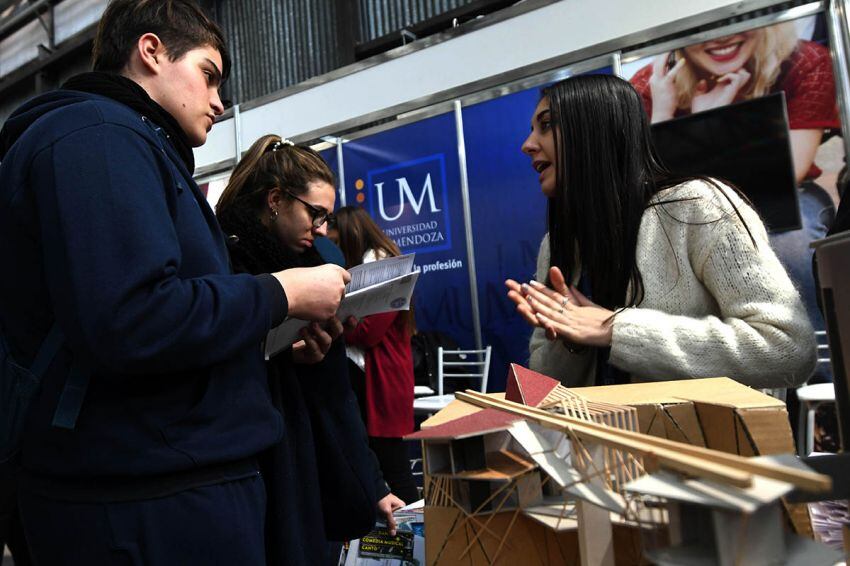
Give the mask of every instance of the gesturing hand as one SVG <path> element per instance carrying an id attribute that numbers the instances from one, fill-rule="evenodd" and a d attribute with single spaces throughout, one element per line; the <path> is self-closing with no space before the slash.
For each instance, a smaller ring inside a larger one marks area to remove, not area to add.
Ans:
<path id="1" fill-rule="evenodd" d="M 516 303 L 518 313 L 531 325 L 537 327 L 541 326 L 534 310 L 526 297 L 525 285 L 517 282 L 511 279 L 507 279 L 504 284 L 509 288 L 508 296 L 512 301 Z M 576 303 L 577 299 L 566 283 L 560 269 L 554 267 L 550 269 L 550 281 L 554 289 L 549 289 L 542 285 L 542 292 L 546 293 L 551 299 L 557 303 L 561 303 L 565 301 Z"/>
<path id="2" fill-rule="evenodd" d="M 510 290 L 508 295 L 517 305 L 517 310 L 526 321 L 533 325 L 544 329 L 548 339 L 553 340 L 560 338 L 569 345 L 610 346 L 612 338 L 614 312 L 592 302 L 575 287 L 566 285 L 560 269 L 552 267 L 549 274 L 554 290 L 536 281 L 521 285 L 511 280 L 505 282 Z"/>

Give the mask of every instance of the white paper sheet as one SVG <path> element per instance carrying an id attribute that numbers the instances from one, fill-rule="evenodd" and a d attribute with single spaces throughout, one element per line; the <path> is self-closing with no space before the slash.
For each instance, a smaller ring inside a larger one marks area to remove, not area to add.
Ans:
<path id="1" fill-rule="evenodd" d="M 360 265 L 351 270 L 352 278 L 346 288 L 347 292 L 338 309 L 336 317 L 343 321 L 350 316 L 358 318 L 379 313 L 403 310 L 409 310 L 411 297 L 420 273 L 413 265 L 414 253 Z M 310 322 L 293 318 L 286 321 L 269 332 L 266 339 L 264 351 L 267 360 L 290 346 L 299 339 L 299 331 Z"/>

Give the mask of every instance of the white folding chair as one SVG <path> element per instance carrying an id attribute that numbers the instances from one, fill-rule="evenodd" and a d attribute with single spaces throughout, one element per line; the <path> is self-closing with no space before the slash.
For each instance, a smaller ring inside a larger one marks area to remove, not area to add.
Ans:
<path id="1" fill-rule="evenodd" d="M 797 429 L 797 447 L 799 456 L 808 456 L 814 449 L 815 415 L 818 407 L 824 403 L 835 403 L 835 391 L 833 383 L 819 383 L 811 385 L 804 385 L 797 388 L 797 396 L 799 404 L 799 411 Z M 815 331 L 817 346 L 817 360 L 818 364 L 832 365 L 826 331 Z"/>
<path id="2" fill-rule="evenodd" d="M 835 403 L 835 389 L 833 383 L 821 383 L 802 386 L 797 389 L 797 394 L 799 405 L 798 428 L 797 433 L 798 455 L 807 456 L 813 452 L 814 447 L 815 416 L 818 407 L 824 403 Z"/>
<path id="3" fill-rule="evenodd" d="M 454 394 L 444 394 L 444 378 L 463 379 L 472 381 L 480 380 L 479 391 L 486 392 L 492 348 L 488 345 L 485 349 L 477 350 L 445 350 L 441 347 L 438 348 L 438 357 L 437 394 L 414 398 L 414 411 L 419 413 L 432 414 L 447 406 L 454 398 Z"/>

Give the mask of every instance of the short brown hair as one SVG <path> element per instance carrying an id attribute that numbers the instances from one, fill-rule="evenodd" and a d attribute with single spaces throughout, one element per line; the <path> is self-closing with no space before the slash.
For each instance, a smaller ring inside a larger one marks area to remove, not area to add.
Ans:
<path id="1" fill-rule="evenodd" d="M 162 41 L 171 61 L 178 60 L 190 50 L 209 45 L 220 53 L 223 63 L 222 78 L 226 79 L 230 72 L 231 62 L 222 31 L 201 9 L 193 0 L 111 0 L 100 20 L 94 42 L 92 64 L 93 70 L 117 73 L 124 69 L 139 38 L 146 33 L 156 34 Z"/>

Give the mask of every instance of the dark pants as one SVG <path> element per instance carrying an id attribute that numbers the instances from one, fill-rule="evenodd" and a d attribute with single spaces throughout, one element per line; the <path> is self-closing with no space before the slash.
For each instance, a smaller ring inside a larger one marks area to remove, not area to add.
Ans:
<path id="1" fill-rule="evenodd" d="M 379 463 L 384 479 L 389 486 L 393 494 L 400 498 L 408 504 L 419 499 L 417 487 L 410 468 L 410 458 L 407 445 L 403 439 L 368 436 L 369 446 L 375 454 Z M 348 364 L 350 377 L 353 389 L 359 405 L 364 424 L 368 425 L 366 414 L 366 400 L 365 373 L 355 364 L 349 360 Z"/>
<path id="2" fill-rule="evenodd" d="M 5 527 L 4 531 L 0 537 L 0 566 L 4 561 L 2 556 L 4 543 L 8 548 L 12 556 L 12 560 L 15 566 L 30 566 L 32 563 L 24 534 L 23 528 L 18 511 L 17 506 L 15 506 Z"/>
<path id="3" fill-rule="evenodd" d="M 389 486 L 393 494 L 409 504 L 419 499 L 418 492 L 411 470 L 407 444 L 402 438 L 386 438 L 369 436 L 369 444 L 379 462 L 384 479 Z"/>
<path id="4" fill-rule="evenodd" d="M 3 564 L 3 546 L 8 546 L 13 558 L 15 566 L 29 566 L 31 562 L 18 509 L 17 496 L 17 489 L 14 470 L 10 464 L 0 464 L 0 564 Z"/>
<path id="5" fill-rule="evenodd" d="M 35 564 L 44 566 L 177 565 L 197 564 L 231 566 L 238 565 L 265 566 L 264 523 L 266 494 L 262 477 L 258 476 L 211 486 L 191 489 L 169 496 L 156 499 L 117 503 L 66 503 L 26 493 L 20 493 L 21 515 Z"/>

